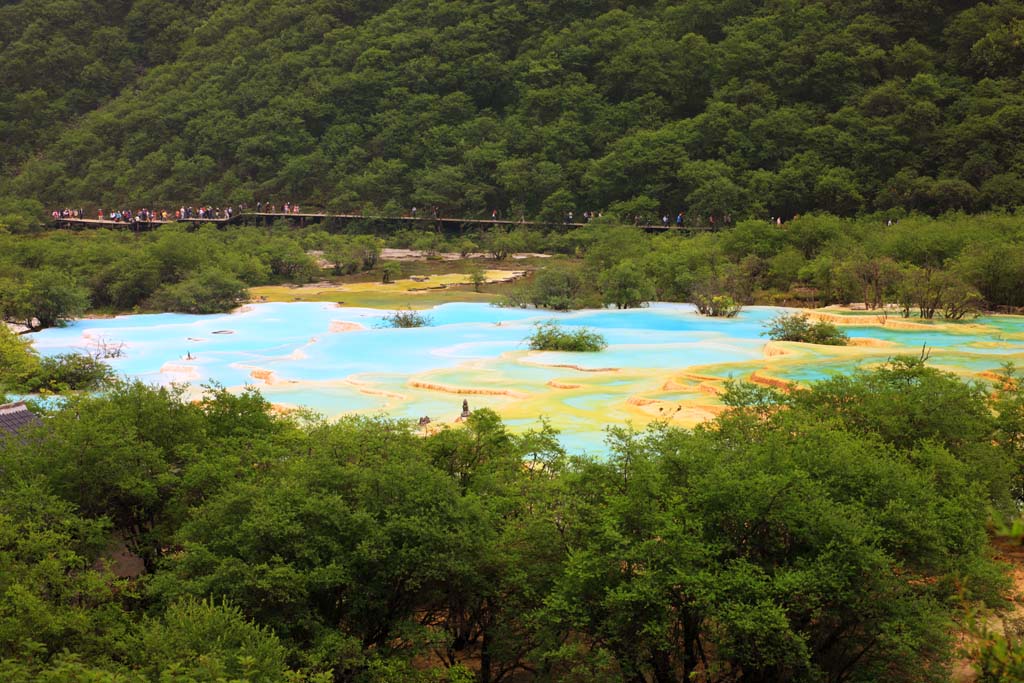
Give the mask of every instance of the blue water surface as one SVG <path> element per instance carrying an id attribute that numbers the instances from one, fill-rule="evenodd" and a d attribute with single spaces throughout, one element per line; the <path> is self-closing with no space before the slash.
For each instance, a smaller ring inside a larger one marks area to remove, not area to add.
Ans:
<path id="1" fill-rule="evenodd" d="M 764 361 L 764 323 L 785 309 L 748 306 L 733 320 L 701 317 L 691 305 L 656 303 L 646 308 L 627 310 L 589 310 L 565 313 L 498 307 L 477 303 L 449 303 L 424 312 L 432 319 L 429 327 L 406 329 L 386 328 L 383 310 L 340 307 L 331 303 L 270 303 L 249 305 L 235 313 L 212 315 L 158 314 L 82 320 L 29 335 L 42 354 L 122 348 L 122 355 L 108 361 L 119 374 L 159 384 L 182 382 L 198 385 L 213 382 L 233 388 L 255 383 L 272 402 L 311 408 L 330 417 L 353 411 L 381 411 L 402 417 L 435 416 L 443 418 L 461 402 L 463 396 L 410 389 L 412 379 L 538 395 L 549 381 L 577 372 L 582 381 L 601 376 L 602 381 L 558 399 L 566 412 L 558 418 L 566 445 L 600 450 L 604 425 L 580 410 L 604 415 L 607 422 L 625 418 L 625 411 L 616 411 L 631 391 L 652 392 L 651 369 L 668 375 L 687 368 Z M 916 353 L 926 343 L 942 361 L 976 372 L 997 368 L 1005 360 L 1024 355 L 1024 319 L 1002 316 L 977 320 L 991 332 L 978 335 L 976 326 L 964 327 L 965 332 L 926 329 L 909 331 L 870 326 L 846 328 L 851 337 L 872 337 L 900 345 L 879 353 Z M 552 319 L 567 327 L 585 326 L 602 333 L 610 346 L 601 353 L 525 353 L 533 325 Z M 811 347 L 799 365 L 780 361 L 780 376 L 807 382 L 863 366 L 865 359 L 836 359 Z M 500 411 L 515 398 L 491 395 L 471 398 L 475 405 L 491 405 Z M 333 333 L 332 322 L 357 323 L 362 329 Z M 252 373 L 273 372 L 274 381 L 266 385 Z M 615 368 L 624 378 L 585 371 Z M 646 372 L 647 384 L 640 385 L 630 372 Z M 509 422 L 518 428 L 532 421 L 518 416 Z M 366 393 L 367 386 L 384 393 Z M 387 392 L 407 397 L 398 401 Z"/>

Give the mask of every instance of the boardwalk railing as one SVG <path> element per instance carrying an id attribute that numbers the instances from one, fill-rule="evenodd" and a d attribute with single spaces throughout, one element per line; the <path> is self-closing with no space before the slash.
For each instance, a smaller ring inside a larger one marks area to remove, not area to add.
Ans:
<path id="1" fill-rule="evenodd" d="M 340 213 L 242 212 L 229 217 L 213 218 L 179 218 L 136 220 L 129 221 L 108 219 L 58 218 L 50 222 L 58 228 L 95 227 L 126 228 L 140 230 L 173 223 L 226 225 L 231 224 L 248 224 L 255 221 L 266 223 L 282 218 L 303 225 L 307 222 L 338 221 L 344 222 L 356 220 L 417 225 L 448 226 L 514 227 L 519 226 L 553 228 L 561 227 L 572 228 L 587 225 L 579 222 L 555 222 L 455 217 L 390 216 Z M 683 226 L 655 224 L 643 224 L 636 226 L 645 230 L 695 232 L 714 231 L 716 226 Z"/>

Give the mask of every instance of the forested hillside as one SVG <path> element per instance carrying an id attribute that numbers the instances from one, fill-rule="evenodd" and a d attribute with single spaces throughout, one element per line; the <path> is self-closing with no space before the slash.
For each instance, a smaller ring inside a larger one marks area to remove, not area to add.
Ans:
<path id="1" fill-rule="evenodd" d="M 1024 78 L 1024 3 L 903 0 L 737 0 L 583 1 L 555 2 L 403 0 L 367 4 L 353 0 L 237 0 L 70 2 L 63 0 L 23 0 L 0 8 L 0 181 L 6 195 L 64 205 L 155 205 L 185 201 L 218 203 L 293 200 L 335 208 L 400 209 L 416 204 L 453 212 L 559 217 L 567 211 L 658 212 L 765 217 L 825 210 L 839 214 L 879 211 L 985 210 L 1024 203 Z"/>

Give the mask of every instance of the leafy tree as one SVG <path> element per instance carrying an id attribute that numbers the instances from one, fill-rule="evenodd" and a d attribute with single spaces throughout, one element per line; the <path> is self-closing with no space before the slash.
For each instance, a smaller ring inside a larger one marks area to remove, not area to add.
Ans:
<path id="1" fill-rule="evenodd" d="M 128 624 L 128 617 L 119 594 L 127 588 L 122 582 L 93 570 L 92 566 L 108 544 L 108 524 L 100 519 L 89 519 L 80 515 L 70 503 L 57 497 L 40 479 L 13 480 L 7 475 L 0 491 L 0 583 L 4 597 L 0 610 L 0 669 L 21 661 L 30 672 L 37 672 L 59 656 L 62 650 L 74 652 L 85 659 L 102 664 L 119 651 L 118 638 Z"/>
<path id="2" fill-rule="evenodd" d="M 230 310 L 235 307 L 247 297 L 247 289 L 244 283 L 230 275 L 214 269 L 207 269 L 187 278 L 180 283 L 164 285 L 154 293 L 149 302 L 150 306 L 163 310 L 177 311 L 187 313 L 212 313 Z"/>
<path id="3" fill-rule="evenodd" d="M 179 676 L 196 681 L 239 680 L 274 682 L 284 680 L 287 670 L 285 649 L 271 631 L 249 622 L 238 608 L 190 599 L 169 606 L 158 619 L 146 620 L 132 636 L 131 651 L 132 664 L 141 668 L 149 679 L 159 678 L 164 671 L 173 670 Z"/>
<path id="4" fill-rule="evenodd" d="M 474 291 L 479 292 L 482 285 L 484 285 L 487 281 L 486 273 L 483 268 L 478 265 L 474 265 L 470 270 L 469 274 L 469 278 L 474 288 Z"/>
<path id="5" fill-rule="evenodd" d="M 33 375 L 23 380 L 22 388 L 34 393 L 39 391 L 60 392 L 71 390 L 93 390 L 100 389 L 114 378 L 114 371 L 100 359 L 87 354 L 69 353 L 55 356 L 43 356 L 39 360 L 38 368 Z"/>
<path id="6" fill-rule="evenodd" d="M 8 329 L 6 325 L 1 325 L 0 330 L 0 387 L 11 389 L 19 389 L 24 386 L 27 381 L 38 374 L 40 363 L 39 358 L 28 340 L 15 334 Z"/>
<path id="7" fill-rule="evenodd" d="M 530 284 L 524 285 L 526 292 L 523 296 L 530 305 L 557 310 L 568 310 L 581 307 L 579 297 L 583 285 L 577 271 L 564 267 L 551 266 L 541 269 L 534 274 Z"/>
<path id="8" fill-rule="evenodd" d="M 495 260 L 504 260 L 512 254 L 522 250 L 524 246 L 521 233 L 514 231 L 491 230 L 483 238 L 482 245 L 491 255 Z"/>
<path id="9" fill-rule="evenodd" d="M 158 594 L 169 599 L 179 595 L 226 595 L 250 617 L 272 627 L 289 646 L 303 648 L 306 663 L 317 669 L 356 672 L 369 665 L 364 648 L 374 649 L 385 659 L 404 650 L 421 651 L 428 639 L 416 615 L 425 607 L 440 607 L 445 582 L 460 578 L 467 559 L 476 556 L 483 539 L 474 529 L 473 501 L 458 494 L 453 482 L 415 455 L 415 439 L 374 421 L 347 420 L 329 429 L 313 456 L 270 471 L 276 483 L 269 494 L 258 482 L 240 482 L 210 499 L 182 531 L 180 539 L 185 550 L 153 585 Z"/>
<path id="10" fill-rule="evenodd" d="M 761 334 L 768 337 L 774 341 L 786 341 L 828 345 L 846 345 L 848 341 L 848 336 L 834 325 L 825 321 L 816 321 L 812 323 L 808 314 L 787 314 L 783 313 L 770 320 Z"/>
<path id="11" fill-rule="evenodd" d="M 89 302 L 87 290 L 82 287 L 68 274 L 48 266 L 27 276 L 24 288 L 15 292 L 13 288 L 3 290 L 4 301 L 0 302 L 0 306 L 3 310 L 5 320 L 21 323 L 36 329 L 60 325 L 83 313 Z"/>
<path id="12" fill-rule="evenodd" d="M 396 278 L 401 276 L 402 272 L 401 264 L 395 261 L 389 261 L 384 264 L 381 269 L 382 277 L 382 283 L 387 284 L 391 282 Z"/>
<path id="13" fill-rule="evenodd" d="M 602 274 L 599 280 L 599 284 L 604 302 L 608 304 L 614 304 L 618 309 L 633 308 L 641 306 L 654 297 L 654 287 L 650 280 L 636 263 L 630 260 L 624 260 Z"/>

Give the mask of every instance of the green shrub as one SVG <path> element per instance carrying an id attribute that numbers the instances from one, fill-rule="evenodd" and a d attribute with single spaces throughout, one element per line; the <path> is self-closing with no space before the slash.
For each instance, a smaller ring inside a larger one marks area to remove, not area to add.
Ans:
<path id="1" fill-rule="evenodd" d="M 397 311 L 384 317 L 384 327 L 403 328 L 414 328 L 427 326 L 431 325 L 432 321 L 430 317 L 419 312 L 409 309 L 410 310 Z"/>
<path id="2" fill-rule="evenodd" d="M 530 350 L 553 351 L 594 352 L 603 350 L 607 347 L 607 343 L 603 336 L 585 327 L 570 331 L 563 330 L 557 323 L 551 321 L 537 324 L 533 333 L 528 339 Z"/>
<path id="3" fill-rule="evenodd" d="M 45 356 L 40 358 L 37 374 L 27 379 L 24 384 L 24 388 L 33 393 L 42 391 L 55 392 L 98 389 L 114 378 L 115 374 L 111 368 L 102 361 L 87 354 L 77 353 L 69 353 L 52 356 Z"/>
<path id="4" fill-rule="evenodd" d="M 696 295 L 694 300 L 699 312 L 703 315 L 711 317 L 725 317 L 729 318 L 734 317 L 741 311 L 742 305 L 730 296 L 726 295 Z"/>
<path id="5" fill-rule="evenodd" d="M 633 308 L 643 306 L 655 296 L 654 284 L 639 265 L 630 258 L 615 265 L 601 274 L 599 278 L 599 282 L 605 304 L 613 304 L 619 309 Z"/>
<path id="6" fill-rule="evenodd" d="M 38 374 L 39 368 L 39 357 L 27 339 L 12 332 L 4 324 L 0 323 L 0 387 L 5 387 L 15 391 L 22 387 L 27 379 Z"/>
<path id="7" fill-rule="evenodd" d="M 474 291 L 479 292 L 482 286 L 487 283 L 487 275 L 485 270 L 478 264 L 474 264 L 469 270 L 468 274 L 470 283 L 474 286 Z"/>
<path id="8" fill-rule="evenodd" d="M 775 341 L 787 341 L 826 345 L 844 346 L 848 344 L 849 340 L 848 336 L 833 324 L 823 321 L 812 322 L 807 314 L 801 313 L 788 314 L 783 312 L 767 323 L 765 329 L 761 334 L 769 337 Z"/>
<path id="9" fill-rule="evenodd" d="M 577 272 L 564 266 L 559 265 L 542 269 L 533 276 L 531 283 L 526 283 L 522 285 L 524 292 L 523 298 L 534 306 L 549 308 L 556 310 L 566 310 L 582 308 L 579 297 L 583 284 Z"/>
<path id="10" fill-rule="evenodd" d="M 41 391 L 58 392 L 70 390 L 88 390 L 98 388 L 115 376 L 111 368 L 96 357 L 88 354 L 72 353 L 46 357 L 41 357 L 26 339 L 12 333 L 4 326 L 0 326 L 0 394 L 4 388 L 13 392 L 37 392 Z"/>
<path id="11" fill-rule="evenodd" d="M 389 261 L 382 265 L 381 271 L 383 284 L 388 284 L 402 275 L 402 267 L 400 263 L 396 261 Z"/>
<path id="12" fill-rule="evenodd" d="M 197 314 L 204 314 L 228 311 L 235 307 L 248 296 L 248 291 L 244 283 L 231 275 L 214 269 L 207 269 L 191 276 L 179 283 L 164 285 L 157 290 L 149 300 L 149 307 L 158 310 Z"/>

